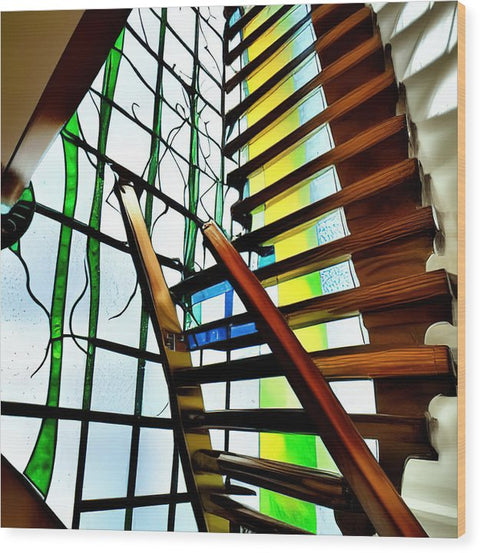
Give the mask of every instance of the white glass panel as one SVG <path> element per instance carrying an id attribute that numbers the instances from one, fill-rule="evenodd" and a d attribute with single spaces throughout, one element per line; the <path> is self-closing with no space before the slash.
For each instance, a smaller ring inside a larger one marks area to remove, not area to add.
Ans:
<path id="1" fill-rule="evenodd" d="M 170 493 L 170 486 L 173 452 L 173 431 L 149 428 L 142 428 L 140 432 L 140 437 L 138 457 L 137 478 L 135 491 L 136 495 L 142 495 Z"/>
<path id="2" fill-rule="evenodd" d="M 98 348 L 95 357 L 95 366 L 93 378 L 91 410 L 106 411 L 118 413 L 133 413 L 134 409 L 137 372 L 137 359 L 133 357 L 123 355 L 106 350 Z"/>
<path id="3" fill-rule="evenodd" d="M 151 362 L 146 362 L 145 368 L 144 379 L 143 399 L 142 406 L 142 415 L 147 416 L 170 417 L 171 412 L 170 410 L 168 390 L 162 365 Z"/>
<path id="4" fill-rule="evenodd" d="M 83 499 L 91 499 L 121 497 L 126 496 L 130 451 L 131 427 L 100 423 L 90 423 L 89 427 L 83 493 Z"/>
<path id="5" fill-rule="evenodd" d="M 157 506 L 150 506 L 137 508 L 133 509 L 132 529 L 138 531 L 167 531 L 167 522 L 169 506 L 167 505 L 159 505 Z"/>
<path id="6" fill-rule="evenodd" d="M 41 419 L 26 417 L 1 415 L 1 447 L 2 453 L 8 460 L 19 472 L 23 472 L 29 460 L 32 451 L 36 442 L 41 423 Z M 2 388 L 2 399 L 6 399 L 4 395 Z M 4 381 L 2 381 L 2 386 L 4 385 Z"/>
<path id="7" fill-rule="evenodd" d="M 178 504 L 176 507 L 176 514 L 174 530 L 182 532 L 197 532 L 198 528 L 193 512 L 192 506 L 188 502 L 183 504 Z"/>
<path id="8" fill-rule="evenodd" d="M 332 382 L 330 385 L 335 394 L 345 409 L 349 413 L 358 413 L 367 414 L 376 412 L 375 401 L 375 395 L 373 383 L 371 380 L 366 380 L 362 381 L 350 381 Z"/>
<path id="9" fill-rule="evenodd" d="M 66 526 L 70 528 L 72 519 L 76 480 L 76 472 L 78 461 L 78 450 L 79 444 L 81 423 L 78 421 L 60 420 L 58 424 L 58 430 L 55 460 L 51 484 L 48 494 L 47 502 L 50 507 Z"/>
<path id="10" fill-rule="evenodd" d="M 226 386 L 225 382 L 219 382 L 217 383 L 202 384 L 201 386 L 203 398 L 204 400 L 205 410 L 220 410 L 225 409 L 225 398 Z"/>
<path id="11" fill-rule="evenodd" d="M 117 510 L 101 511 L 81 513 L 79 529 L 102 530 L 124 530 L 125 514 L 125 509 L 119 509 Z"/>

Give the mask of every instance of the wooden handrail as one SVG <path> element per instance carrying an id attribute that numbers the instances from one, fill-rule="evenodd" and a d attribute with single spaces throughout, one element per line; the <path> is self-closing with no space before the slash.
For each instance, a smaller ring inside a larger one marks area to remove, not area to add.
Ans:
<path id="1" fill-rule="evenodd" d="M 206 479 L 197 476 L 192 468 L 191 454 L 198 449 L 212 449 L 208 432 L 186 432 L 181 424 L 183 411 L 195 404 L 198 409 L 203 410 L 203 398 L 199 384 L 192 387 L 186 396 L 176 392 L 172 375 L 175 370 L 191 366 L 192 362 L 190 355 L 181 339 L 181 328 L 178 317 L 148 232 L 134 187 L 128 180 L 121 178 L 116 184 L 114 189 L 118 199 L 139 281 L 150 311 L 151 321 L 162 357 L 166 381 L 168 386 L 171 415 L 175 423 L 173 427 L 176 441 L 183 467 L 186 485 L 190 495 L 195 517 L 200 531 L 211 531 L 226 532 L 229 528 L 228 522 L 217 517 L 213 517 L 205 511 L 204 504 L 212 491 L 225 492 L 221 477 L 213 475 Z"/>
<path id="2" fill-rule="evenodd" d="M 289 327 L 286 321 L 259 282 L 249 269 L 240 255 L 225 237 L 215 223 L 209 221 L 202 229 L 207 245 L 218 262 L 224 264 L 229 273 L 231 282 L 241 299 L 258 320 L 267 342 L 283 368 L 292 387 L 312 421 L 334 460 L 351 487 L 379 534 L 391 536 L 411 536 L 426 537 L 426 534 L 373 456 L 348 415 L 311 359 Z"/>

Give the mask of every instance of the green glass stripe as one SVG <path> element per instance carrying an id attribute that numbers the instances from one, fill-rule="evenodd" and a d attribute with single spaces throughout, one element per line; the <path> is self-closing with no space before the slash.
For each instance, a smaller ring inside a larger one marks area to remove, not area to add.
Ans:
<path id="1" fill-rule="evenodd" d="M 163 64 L 159 63 L 157 71 L 156 92 L 153 117 L 152 136 L 147 180 L 150 185 L 154 186 L 156 178 L 158 165 L 161 136 L 161 127 L 163 103 Z M 145 366 L 145 359 L 138 359 L 137 388 L 135 406 L 135 414 L 141 414 L 141 410 L 143 395 L 143 378 Z M 139 349 L 143 351 L 147 345 L 149 315 L 146 306 L 142 305 L 140 326 Z M 163 59 L 167 22 L 167 9 L 162 7 L 162 17 L 159 36 L 159 59 Z M 149 232 L 151 231 L 153 204 L 153 196 L 147 193 L 145 203 L 145 214 L 144 212 L 145 223 Z"/>
<path id="2" fill-rule="evenodd" d="M 156 92 L 154 105 L 152 130 L 153 130 L 150 149 L 150 157 L 148 169 L 147 182 L 154 187 L 158 168 L 161 134 L 161 127 L 163 103 L 163 64 L 159 63 L 157 69 Z M 144 379 L 146 362 L 144 358 L 139 358 L 137 365 L 137 374 L 134 413 L 139 416 L 142 410 Z M 149 314 L 146 306 L 142 303 L 140 322 L 140 326 L 139 347 L 140 351 L 145 351 L 147 346 Z M 159 59 L 163 59 L 167 24 L 167 9 L 162 7 L 158 51 Z M 146 226 L 149 232 L 151 232 L 153 205 L 153 196 L 148 193 L 146 195 L 144 217 Z M 133 508 L 126 508 L 125 515 L 124 530 L 132 530 Z M 130 470 L 133 470 L 135 464 L 130 459 Z"/>
<path id="3" fill-rule="evenodd" d="M 197 209 L 199 194 L 199 173 L 198 162 L 199 152 L 198 135 L 199 115 L 198 111 L 199 69 L 198 57 L 199 47 L 199 37 L 200 25 L 198 12 L 196 12 L 195 27 L 195 40 L 193 65 L 192 82 L 190 97 L 190 119 L 191 123 L 190 136 L 190 141 L 189 170 L 187 183 L 189 200 L 188 208 L 192 213 L 196 213 Z M 193 272 L 195 260 L 196 239 L 198 230 L 196 224 L 190 219 L 186 219 L 185 224 L 184 247 L 184 265 L 186 274 Z"/>
<path id="4" fill-rule="evenodd" d="M 224 211 L 223 185 L 223 178 L 218 181 L 216 185 L 215 206 L 215 222 L 222 228 L 223 215 Z"/>
<path id="5" fill-rule="evenodd" d="M 103 98 L 100 107 L 100 124 L 97 149 L 100 154 L 105 154 L 109 127 L 111 118 L 112 106 L 108 101 L 113 99 L 120 64 L 125 32 L 122 30 L 106 61 L 102 90 Z M 100 242 L 90 236 L 87 241 L 87 261 L 90 283 L 90 307 L 88 336 L 92 339 L 96 337 L 98 322 L 100 287 Z M 97 167 L 95 179 L 95 186 L 89 223 L 92 228 L 98 230 L 100 226 L 101 212 L 103 197 L 105 166 L 104 162 L 100 157 L 97 162 Z M 89 409 L 91 401 L 93 374 L 95 358 L 95 346 L 90 342 L 87 351 L 84 387 L 83 408 Z"/>
<path id="6" fill-rule="evenodd" d="M 72 234 L 72 229 L 62 224 L 60 232 L 52 302 L 50 335 L 52 340 L 50 376 L 47 399 L 47 406 L 58 406 L 60 390 L 63 350 L 63 342 L 62 338 L 65 316 L 65 311 L 70 253 Z M 46 496 L 50 483 L 53 470 L 56 440 L 57 426 L 57 420 L 47 419 L 42 422 L 36 444 L 24 473 L 41 492 Z M 65 192 L 63 210 L 64 216 L 73 217 L 77 198 L 78 176 L 78 148 L 69 141 L 63 140 L 65 171 Z M 77 114 L 74 114 L 66 126 L 66 130 L 72 135 L 79 136 L 79 131 Z"/>
<path id="7" fill-rule="evenodd" d="M 29 462 L 24 472 L 25 475 L 45 497 L 46 496 L 51 482 L 55 452 L 58 422 L 57 419 L 43 419 L 35 447 Z"/>

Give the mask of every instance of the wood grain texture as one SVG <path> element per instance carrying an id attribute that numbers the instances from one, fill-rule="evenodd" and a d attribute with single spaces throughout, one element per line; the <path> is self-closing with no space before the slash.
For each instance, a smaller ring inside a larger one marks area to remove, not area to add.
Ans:
<path id="1" fill-rule="evenodd" d="M 238 252 L 226 239 L 214 223 L 208 223 L 202 229 L 207 245 L 218 262 L 223 263 L 230 274 L 232 284 L 244 303 L 259 320 L 260 327 L 269 345 L 284 369 L 291 386 L 311 419 L 314 423 L 327 448 L 380 535 L 425 536 L 425 533 L 370 452 L 361 436 L 323 377 L 259 282 L 248 268 Z"/>
<path id="2" fill-rule="evenodd" d="M 388 93 L 386 100 L 390 107 L 389 111 L 391 116 L 396 115 L 391 108 L 392 98 L 394 107 L 396 103 L 396 95 L 391 92 L 394 81 L 394 71 L 390 69 L 359 87 L 321 112 L 261 153 L 236 169 L 229 174 L 229 179 L 235 181 L 244 178 L 262 166 L 272 161 L 280 155 L 284 155 L 288 149 L 326 123 L 330 123 L 333 132 L 335 125 L 335 120 L 342 117 L 355 118 L 350 112 L 356 109 L 364 103 L 374 100 L 377 107 L 376 112 L 380 118 L 379 122 L 385 118 L 381 108 L 381 95 L 386 89 Z M 346 141 L 360 130 L 351 124 L 349 124 L 350 136 L 344 131 L 342 136 L 338 137 L 339 141 Z M 376 122 L 369 106 L 366 107 L 370 114 L 367 128 Z"/>
<path id="3" fill-rule="evenodd" d="M 197 470 L 221 474 L 243 482 L 316 504 L 326 506 L 333 509 L 348 510 L 361 510 L 359 503 L 350 491 L 344 478 L 334 473 L 297 465 L 266 459 L 220 451 L 197 451 L 193 460 Z"/>
<path id="4" fill-rule="evenodd" d="M 451 361 L 448 346 L 424 346 L 396 347 L 364 345 L 309 353 L 316 366 L 327 380 L 391 378 L 416 375 L 428 375 L 451 374 Z M 235 381 L 284 375 L 283 370 L 272 354 L 213 364 L 187 368 L 175 372 L 176 386 L 187 386 L 200 383 Z"/>

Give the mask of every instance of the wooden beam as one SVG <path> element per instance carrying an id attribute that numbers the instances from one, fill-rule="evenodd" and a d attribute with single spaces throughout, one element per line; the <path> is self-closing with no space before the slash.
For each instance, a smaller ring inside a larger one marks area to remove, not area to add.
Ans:
<path id="1" fill-rule="evenodd" d="M 254 533 L 269 534 L 294 534 L 311 535 L 311 533 L 302 529 L 283 522 L 263 514 L 235 501 L 230 498 L 218 495 L 212 495 L 211 499 L 206 508 L 212 514 L 226 519 L 237 525 Z"/>
<path id="2" fill-rule="evenodd" d="M 96 9 L 85 11 L 79 22 L 49 80 L 27 125 L 13 153 L 2 171 L 2 187 L 8 188 L 11 183 L 21 183 L 22 187 L 27 186 L 35 169 L 43 156 L 64 125 L 71 117 L 88 90 L 130 14 L 131 9 Z"/>
<path id="3" fill-rule="evenodd" d="M 359 63 L 365 58 L 380 50 L 382 45 L 379 33 L 368 40 L 357 49 L 348 54 L 330 67 L 326 68 L 310 80 L 310 81 L 290 95 L 277 106 L 270 111 L 258 121 L 248 127 L 245 131 L 238 135 L 225 145 L 224 151 L 225 155 L 230 156 L 254 137 L 259 134 L 281 116 L 291 109 L 298 103 L 305 98 L 316 89 L 319 88 L 337 75 L 332 69 L 338 70 L 337 66 L 341 64 L 344 70 L 355 64 Z"/>
<path id="4" fill-rule="evenodd" d="M 242 179 L 281 155 L 285 155 L 288 149 L 292 147 L 325 123 L 332 123 L 367 102 L 378 97 L 382 92 L 390 90 L 395 83 L 393 69 L 389 68 L 388 70 L 357 88 L 324 110 L 261 153 L 252 158 L 229 174 L 228 178 L 234 181 Z M 397 96 L 392 93 L 393 98 Z"/>
<path id="5" fill-rule="evenodd" d="M 378 379 L 420 375 L 429 376 L 451 373 L 451 356 L 447 346 L 424 346 L 396 347 L 364 345 L 314 352 L 310 354 L 315 364 L 327 380 Z M 283 370 L 272 354 L 183 369 L 175 372 L 175 381 L 177 386 L 187 386 L 200 383 L 225 382 L 274 377 L 284 375 Z"/>
<path id="6" fill-rule="evenodd" d="M 321 374 L 259 282 L 248 268 L 238 252 L 226 239 L 214 222 L 205 224 L 202 230 L 209 248 L 218 262 L 224 264 L 230 275 L 230 281 L 246 306 L 259 321 L 259 325 L 272 351 L 282 365 L 289 382 L 333 458 L 380 535 L 403 536 L 426 536 L 424 531 L 372 455 L 358 431 Z"/>
<path id="7" fill-rule="evenodd" d="M 253 485 L 305 501 L 333 509 L 346 510 L 361 510 L 359 503 L 349 489 L 345 479 L 340 475 L 326 471 L 287 463 L 221 451 L 196 451 L 193 460 L 197 470 L 216 473 Z"/>

